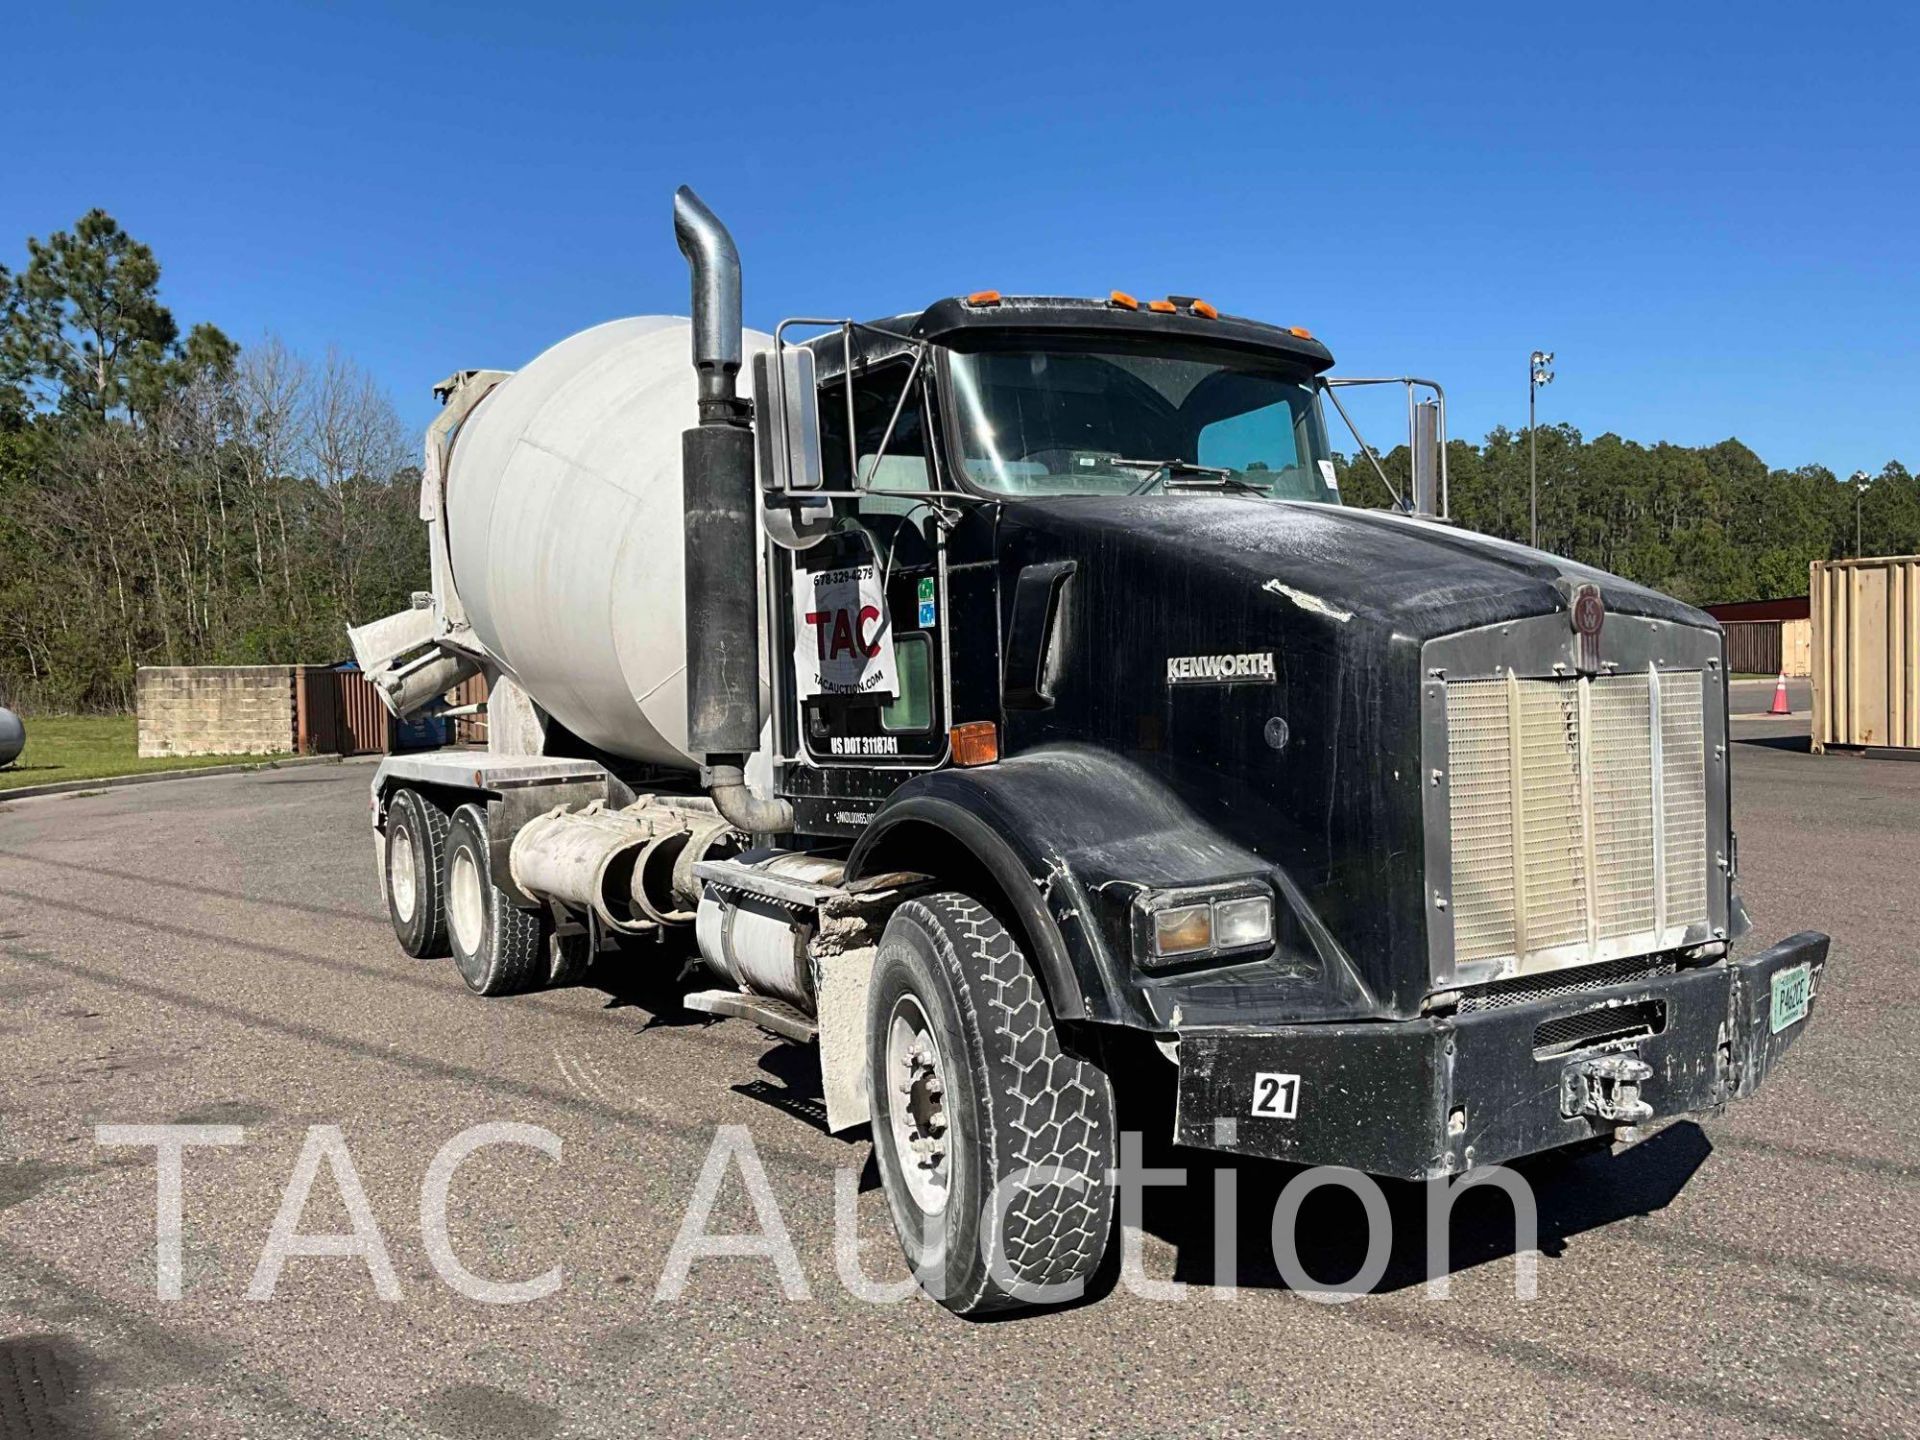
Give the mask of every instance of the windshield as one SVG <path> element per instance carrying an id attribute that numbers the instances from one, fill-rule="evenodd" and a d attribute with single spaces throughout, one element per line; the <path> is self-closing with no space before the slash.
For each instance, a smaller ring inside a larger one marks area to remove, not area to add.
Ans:
<path id="1" fill-rule="evenodd" d="M 1237 356 L 1193 358 L 1124 351 L 1024 350 L 952 354 L 951 371 L 961 457 L 968 479 L 979 488 L 1002 494 L 1033 496 L 1218 491 L 1339 504 L 1330 453 L 1313 387 Z"/>

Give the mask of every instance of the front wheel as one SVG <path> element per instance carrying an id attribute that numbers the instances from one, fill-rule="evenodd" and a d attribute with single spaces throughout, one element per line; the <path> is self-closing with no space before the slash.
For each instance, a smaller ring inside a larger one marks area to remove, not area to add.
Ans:
<path id="1" fill-rule="evenodd" d="M 909 1264 L 934 1298 L 955 1313 L 969 1315 L 1075 1299 L 1104 1256 L 1111 1227 L 1115 1125 L 1111 1082 L 1096 1064 L 1063 1051 L 1045 993 L 1015 939 L 984 905 L 960 893 L 942 893 L 907 901 L 890 918 L 880 945 L 870 988 L 868 1023 L 869 1093 L 876 1156 L 892 1215 Z"/>
<path id="2" fill-rule="evenodd" d="M 444 900 L 448 934 L 455 964 L 468 988 L 487 997 L 518 993 L 539 986 L 548 975 L 547 926 L 543 913 L 517 907 L 491 878 L 485 810 L 471 803 L 455 810 L 448 834 L 445 856 Z"/>

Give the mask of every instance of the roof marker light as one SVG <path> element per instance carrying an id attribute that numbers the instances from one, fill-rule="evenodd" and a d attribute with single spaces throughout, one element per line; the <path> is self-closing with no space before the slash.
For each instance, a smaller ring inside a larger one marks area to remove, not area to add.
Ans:
<path id="1" fill-rule="evenodd" d="M 1219 319 L 1219 313 L 1215 307 L 1203 300 L 1197 299 L 1191 302 L 1190 310 L 1195 314 L 1207 319 Z"/>
<path id="2" fill-rule="evenodd" d="M 1292 327 L 1288 327 L 1288 333 L 1298 338 L 1309 340 L 1313 339 L 1311 332 L 1305 328 L 1296 326 Z"/>
<path id="3" fill-rule="evenodd" d="M 965 300 L 966 305 L 980 307 L 993 306 L 999 304 L 1002 298 L 1001 293 L 996 290 L 988 289 L 974 292 L 968 295 Z"/>
<path id="4" fill-rule="evenodd" d="M 1149 301 L 1148 308 L 1151 312 L 1171 314 L 1177 311 L 1176 305 L 1170 300 L 1163 300 Z"/>
<path id="5" fill-rule="evenodd" d="M 1139 310 L 1139 301 L 1127 293 L 1117 290 L 1110 292 L 1109 304 L 1131 310 Z"/>

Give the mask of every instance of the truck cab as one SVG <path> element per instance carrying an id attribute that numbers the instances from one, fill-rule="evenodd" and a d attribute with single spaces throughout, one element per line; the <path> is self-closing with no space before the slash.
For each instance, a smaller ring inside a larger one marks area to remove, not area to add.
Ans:
<path id="1" fill-rule="evenodd" d="M 819 574 L 871 568 L 882 584 L 885 634 L 835 620 L 843 612 L 777 604 L 769 612 L 773 647 L 805 672 L 777 709 L 784 782 L 802 832 L 857 839 L 880 801 L 916 774 L 955 764 L 953 729 L 970 725 L 1007 756 L 1058 735 L 1054 633 L 1075 583 L 1077 560 L 1038 553 L 1035 505 L 1097 517 L 1141 497 L 1234 496 L 1339 504 L 1315 379 L 1332 357 L 1308 336 L 1191 308 L 1151 310 L 1123 296 L 1104 302 L 978 295 L 869 325 L 838 327 L 809 342 L 818 399 L 823 490 L 835 497 L 813 545 L 770 552 L 777 586 L 808 588 Z M 871 688 L 865 667 L 846 664 L 867 647 L 891 651 L 885 699 Z M 1114 695 L 1132 729 L 1131 750 L 1154 710 L 1139 694 Z M 821 687 L 808 647 L 850 678 Z"/>

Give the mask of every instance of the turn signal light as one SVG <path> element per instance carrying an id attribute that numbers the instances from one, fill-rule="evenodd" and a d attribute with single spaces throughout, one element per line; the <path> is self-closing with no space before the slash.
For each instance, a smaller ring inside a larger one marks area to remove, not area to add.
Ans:
<path id="1" fill-rule="evenodd" d="M 1109 300 L 1110 304 L 1131 310 L 1139 310 L 1139 300 L 1124 292 L 1115 290 L 1110 293 Z"/>
<path id="2" fill-rule="evenodd" d="M 1172 957 L 1198 953 L 1213 948 L 1211 906 L 1202 904 L 1158 911 L 1154 917 L 1153 954 L 1162 957 Z"/>
<path id="3" fill-rule="evenodd" d="M 965 767 L 990 764 L 996 762 L 999 754 L 997 724 L 989 720 L 955 725 L 950 731 L 950 746 L 954 764 Z"/>
<path id="4" fill-rule="evenodd" d="M 970 306 L 993 306 L 999 304 L 1002 298 L 1001 293 L 996 290 L 989 289 L 973 292 L 966 297 L 965 303 Z"/>

